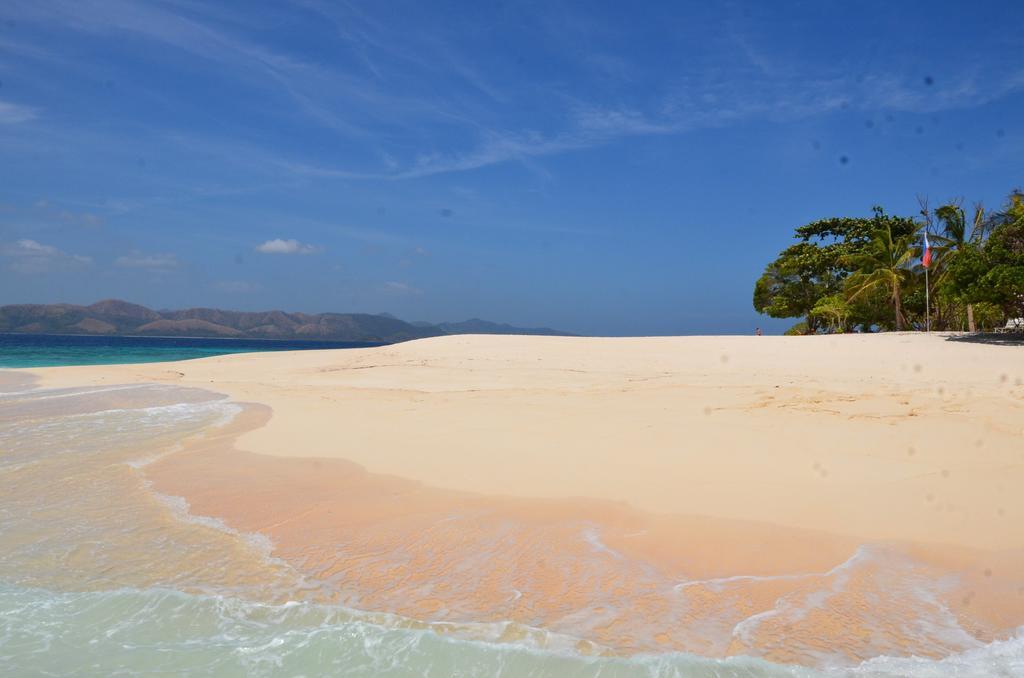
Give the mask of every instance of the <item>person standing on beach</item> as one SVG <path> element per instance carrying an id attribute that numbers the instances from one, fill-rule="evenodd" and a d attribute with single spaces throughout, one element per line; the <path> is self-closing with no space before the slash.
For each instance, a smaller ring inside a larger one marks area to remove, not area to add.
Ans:
<path id="1" fill-rule="evenodd" d="M 755 335 L 758 336 L 762 336 L 762 331 L 760 327 L 757 327 L 755 330 Z"/>

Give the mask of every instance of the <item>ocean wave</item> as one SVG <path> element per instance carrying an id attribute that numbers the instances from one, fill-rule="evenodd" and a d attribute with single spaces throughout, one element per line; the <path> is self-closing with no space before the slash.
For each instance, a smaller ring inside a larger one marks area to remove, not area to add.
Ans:
<path id="1" fill-rule="evenodd" d="M 36 416 L 24 416 L 11 420 L 0 420 L 0 448 L 4 453 L 0 459 L 0 470 L 14 470 L 28 464 L 60 456 L 105 453 L 118 448 L 129 448 L 145 452 L 137 458 L 124 462 L 136 468 L 165 455 L 168 445 L 156 441 L 166 435 L 174 435 L 180 438 L 228 424 L 243 408 L 223 397 L 189 402 L 163 403 L 137 407 L 96 407 L 83 411 L 72 410 L 58 414 L 43 411 Z"/>
<path id="2" fill-rule="evenodd" d="M 154 671 L 194 675 L 283 675 L 342 674 L 350 676 L 557 676 L 746 677 L 853 677 L 1012 676 L 1024 673 L 1024 635 L 938 660 L 879 657 L 852 668 L 822 669 L 777 665 L 752 657 L 707 658 L 681 653 L 629 656 L 585 655 L 542 633 L 502 643 L 511 621 L 476 625 L 479 639 L 454 636 L 449 625 L 432 625 L 313 603 L 262 604 L 225 596 L 188 594 L 165 589 L 67 593 L 0 585 L 0 670 L 11 675 L 57 674 L 100 675 Z"/>
<path id="3" fill-rule="evenodd" d="M 217 518 L 194 515 L 185 499 L 159 494 L 132 494 L 139 482 L 152 491 L 139 474 L 119 475 L 113 467 L 136 469 L 181 446 L 182 438 L 228 423 L 241 409 L 217 394 L 176 387 L 138 387 L 129 408 L 120 405 L 126 386 L 78 392 L 80 403 L 61 398 L 33 406 L 45 416 L 0 429 L 10 489 L 0 503 L 1 533 L 22 546 L 0 556 L 7 581 L 0 584 L 0 675 L 76 674 L 101 676 L 158 671 L 188 675 L 545 676 L 805 676 L 898 677 L 1024 675 L 1024 635 L 965 650 L 938 660 L 879 656 L 852 667 L 816 668 L 777 665 L 758 658 L 739 656 L 717 659 L 676 652 L 619 656 L 605 647 L 573 635 L 588 636 L 586 625 L 556 631 L 514 622 L 420 621 L 383 612 L 366 612 L 318 601 L 340 599 L 311 596 L 327 583 L 308 578 L 272 556 L 273 544 L 264 535 L 239 532 Z M 734 637 L 751 633 L 770 616 L 799 616 L 846 586 L 846 576 L 853 566 L 892 557 L 863 548 L 829 571 L 769 577 L 749 575 L 672 582 L 665 590 L 678 600 L 697 590 L 721 591 L 740 583 L 796 579 L 826 580 L 822 588 L 781 598 L 774 608 L 753 614 L 732 628 Z M 579 537 L 596 556 L 619 561 L 624 556 L 606 545 L 597 527 L 585 524 Z M 199 541 L 191 532 L 165 536 L 167 511 L 176 521 L 217 536 Z M 235 577 L 238 563 L 251 563 L 247 572 L 286 572 L 279 580 L 253 576 Z M 49 579 L 22 577 L 42 563 L 54 565 Z M 165 573 L 159 561 L 181 558 L 181 576 Z M 20 473 L 30 461 L 49 461 L 46 473 Z M 198 562 L 183 559 L 202 543 L 206 549 Z M 121 562 L 126 552 L 148 554 L 147 559 Z M 106 591 L 66 592 L 85 586 L 106 586 Z M 958 650 L 968 646 L 957 636 L 947 646 Z M 959 630 L 951 618 L 939 635 Z M 238 540 L 248 549 L 224 549 Z M 576 613 L 593 621 L 592 608 Z"/>

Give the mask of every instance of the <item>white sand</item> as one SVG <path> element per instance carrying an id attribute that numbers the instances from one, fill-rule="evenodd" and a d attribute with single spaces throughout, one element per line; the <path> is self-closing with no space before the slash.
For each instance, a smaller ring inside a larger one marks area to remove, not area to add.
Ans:
<path id="1" fill-rule="evenodd" d="M 334 457 L 355 461 L 373 472 L 397 475 L 441 488 L 526 497 L 592 497 L 621 501 L 643 510 L 759 521 L 869 539 L 901 539 L 996 550 L 1024 548 L 1024 348 L 953 342 L 939 335 L 895 334 L 862 336 L 800 337 L 564 338 L 480 336 L 442 337 L 374 349 L 244 354 L 173 363 L 36 369 L 44 386 L 156 381 L 206 388 L 273 408 L 268 425 L 241 436 L 239 448 L 268 455 Z"/>

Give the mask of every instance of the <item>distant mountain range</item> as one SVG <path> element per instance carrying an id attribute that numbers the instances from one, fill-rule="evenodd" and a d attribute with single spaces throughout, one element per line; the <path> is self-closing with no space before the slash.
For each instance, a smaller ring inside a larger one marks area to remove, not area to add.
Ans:
<path id="1" fill-rule="evenodd" d="M 454 334 L 518 334 L 572 336 L 567 333 L 545 328 L 521 328 L 474 319 L 462 322 L 434 324 L 421 322 L 409 323 L 388 314 L 330 313 L 312 314 L 277 311 L 243 312 L 204 308 L 157 311 L 121 300 L 104 300 L 88 306 L 65 304 L 38 305 L 34 304 L 0 306 L 0 332 L 9 333 L 208 337 L 304 340 L 324 340 L 391 343 L 421 338 Z"/>

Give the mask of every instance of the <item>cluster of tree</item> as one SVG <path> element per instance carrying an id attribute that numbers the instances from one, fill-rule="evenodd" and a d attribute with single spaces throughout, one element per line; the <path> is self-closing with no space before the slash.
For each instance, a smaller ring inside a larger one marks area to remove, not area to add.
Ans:
<path id="1" fill-rule="evenodd" d="M 917 329 L 964 330 L 992 329 L 1010 318 L 1024 317 L 1024 193 L 1015 190 L 999 211 L 988 212 L 979 204 L 968 214 L 957 200 L 931 211 L 924 199 L 917 217 L 892 216 L 875 206 L 871 218 L 826 218 L 795 229 L 798 242 L 780 253 L 754 285 L 753 305 L 757 311 L 778 318 L 804 318 L 790 329 L 789 334 Z M 927 272 L 922 262 L 925 231 L 931 245 L 931 257 Z"/>

